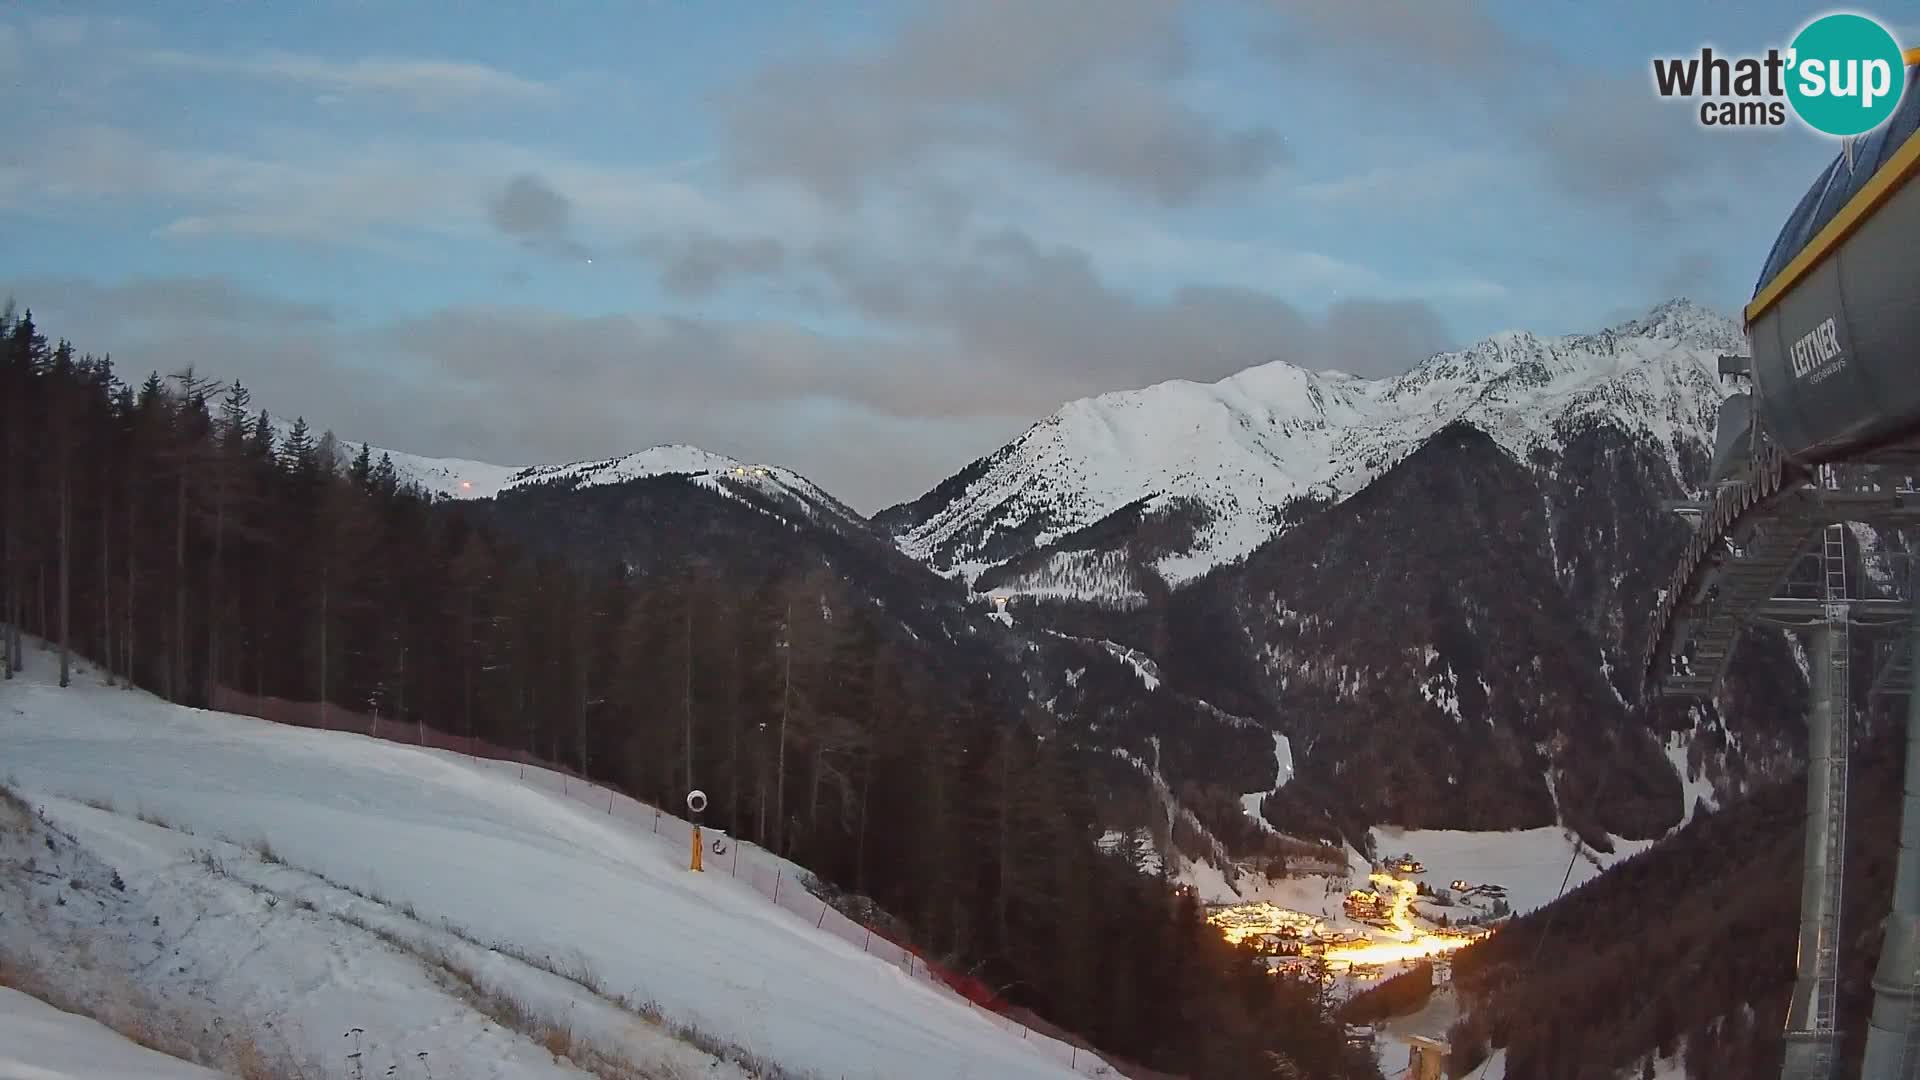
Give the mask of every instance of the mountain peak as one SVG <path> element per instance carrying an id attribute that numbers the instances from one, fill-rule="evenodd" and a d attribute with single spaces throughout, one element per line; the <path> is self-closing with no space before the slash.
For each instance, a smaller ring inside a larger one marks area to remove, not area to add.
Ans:
<path id="1" fill-rule="evenodd" d="M 1746 351 L 1746 339 L 1740 324 L 1730 317 L 1683 296 L 1662 302 L 1640 317 L 1628 320 L 1609 329 L 1617 336 L 1665 340 L 1726 353 Z"/>
<path id="2" fill-rule="evenodd" d="M 1137 516 L 1154 574 L 1175 586 L 1248 554 L 1286 527 L 1290 506 L 1339 501 L 1361 490 L 1452 422 L 1482 430 L 1518 462 L 1604 422 L 1665 458 L 1679 484 L 1688 445 L 1706 445 L 1722 390 L 1711 374 L 1714 354 L 1743 350 L 1743 335 L 1732 319 L 1680 297 L 1608 330 L 1562 337 L 1513 328 L 1459 350 L 1439 353 L 1401 375 L 1380 379 L 1337 377 L 1278 362 L 1256 366 L 1209 385 L 1177 381 L 1072 402 L 885 521 L 906 554 L 974 581 L 989 570 L 1015 562 L 994 587 L 1121 595 L 1132 588 L 1126 553 L 1093 549 L 1090 528 L 1113 516 L 1107 535 L 1120 536 Z"/>

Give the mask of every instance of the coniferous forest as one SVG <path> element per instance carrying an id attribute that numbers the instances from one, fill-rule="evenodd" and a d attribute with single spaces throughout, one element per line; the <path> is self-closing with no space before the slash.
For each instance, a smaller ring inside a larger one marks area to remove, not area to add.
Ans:
<path id="1" fill-rule="evenodd" d="M 1348 1048 L 1311 985 L 1273 976 L 1206 926 L 1191 898 L 1096 845 L 1094 760 L 1062 739 L 1040 739 L 1007 688 L 901 633 L 826 567 L 772 561 L 757 572 L 586 567 L 523 549 L 477 516 L 408 486 L 389 461 L 304 424 L 275 424 L 242 387 L 189 370 L 124 378 L 111 361 L 48 340 L 26 312 L 0 314 L 0 607 L 7 677 L 23 664 L 55 666 L 64 685 L 82 656 L 112 679 L 187 705 L 207 705 L 214 687 L 356 710 L 524 750 L 660 805 L 675 805 L 695 783 L 711 796 L 708 822 L 796 859 L 833 887 L 866 897 L 902 924 L 913 945 L 1115 1055 L 1161 1070 L 1206 1077 L 1375 1077 L 1371 1055 Z M 26 647 L 23 632 L 53 644 L 52 652 Z"/>

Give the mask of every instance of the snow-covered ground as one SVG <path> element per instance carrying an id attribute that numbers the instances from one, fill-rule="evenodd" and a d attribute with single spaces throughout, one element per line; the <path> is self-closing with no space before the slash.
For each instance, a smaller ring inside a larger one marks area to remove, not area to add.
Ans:
<path id="1" fill-rule="evenodd" d="M 1413 1013 L 1385 1020 L 1375 1026 L 1375 1056 L 1383 1076 L 1389 1079 L 1406 1076 L 1413 1046 L 1408 1037 L 1416 1035 L 1445 1042 L 1450 1028 L 1459 1016 L 1458 1002 L 1449 986 L 1439 986 L 1421 1009 Z"/>
<path id="2" fill-rule="evenodd" d="M 0 986 L 0 1078 L 7 1080 L 78 1080 L 110 1077 L 119 1080 L 215 1080 L 220 1074 L 142 1047 L 91 1019 L 63 1011 L 20 992 Z"/>
<path id="3" fill-rule="evenodd" d="M 1497 832 L 1399 829 L 1379 826 L 1372 831 L 1381 858 L 1410 854 L 1425 867 L 1423 873 L 1399 876 L 1420 880 L 1441 891 L 1455 880 L 1504 886 L 1514 913 L 1520 914 L 1550 902 L 1561 894 L 1563 879 L 1567 892 L 1598 876 L 1606 867 L 1648 848 L 1653 842 L 1612 838 L 1616 851 L 1604 854 L 1576 841 L 1567 830 L 1555 827 Z M 1349 847 L 1347 875 L 1337 891 L 1328 892 L 1329 877 L 1311 874 L 1269 882 L 1261 875 L 1242 871 L 1233 882 L 1219 867 L 1204 861 L 1180 860 L 1177 880 L 1193 887 L 1202 902 L 1220 904 L 1264 902 L 1309 913 L 1325 912 L 1336 925 L 1345 925 L 1340 906 L 1346 887 L 1364 888 L 1371 866 Z"/>
<path id="4" fill-rule="evenodd" d="M 1276 782 L 1272 789 L 1242 794 L 1241 804 L 1245 813 L 1265 830 L 1274 831 L 1261 813 L 1261 804 L 1269 796 L 1276 793 L 1294 778 L 1294 769 L 1290 742 L 1287 737 L 1278 733 L 1272 733 L 1276 769 Z"/>
<path id="5" fill-rule="evenodd" d="M 1569 831 L 1554 826 L 1501 832 L 1477 832 L 1442 830 L 1405 830 L 1382 827 L 1373 829 L 1376 848 L 1383 858 L 1409 853 L 1426 868 L 1416 877 L 1437 889 L 1445 889 L 1453 880 L 1464 880 L 1472 885 L 1493 884 L 1505 887 L 1514 914 L 1524 913 L 1554 900 L 1561 893 L 1563 880 L 1568 892 L 1599 875 L 1609 865 L 1646 849 L 1654 842 L 1611 838 L 1615 853 L 1599 853 L 1574 839 Z"/>
<path id="6" fill-rule="evenodd" d="M 1342 903 L 1348 889 L 1364 883 L 1365 878 L 1332 877 L 1311 873 L 1287 876 L 1271 881 L 1260 873 L 1242 872 L 1230 883 L 1225 874 L 1210 862 L 1189 860 L 1181 856 L 1176 881 L 1191 887 L 1201 903 L 1231 905 L 1263 903 L 1322 917 L 1340 929 L 1359 929 L 1344 915 Z"/>
<path id="7" fill-rule="evenodd" d="M 179 1012 L 270 1033 L 293 1058 L 340 1065 L 346 1033 L 361 1028 L 367 1076 L 413 1076 L 423 1050 L 434 1077 L 579 1075 L 523 1031 L 496 1021 L 503 1000 L 552 1029 L 667 1075 L 744 1076 L 676 1035 L 670 1025 L 698 1027 L 707 1046 L 742 1050 L 798 1074 L 828 1077 L 1064 1077 L 1078 1074 L 950 994 L 830 934 L 730 875 L 688 873 L 684 847 L 493 767 L 452 754 L 168 705 L 142 693 L 107 688 L 85 670 L 66 691 L 47 684 L 45 657 L 25 676 L 0 686 L 0 777 L 45 814 L 43 848 L 19 839 L 0 858 L 38 860 L 35 873 L 0 877 L 0 946 L 73 973 L 74 992 L 100 1001 L 131 989 Z M 89 968 L 65 954 L 87 948 Z"/>
<path id="8" fill-rule="evenodd" d="M 1674 827 L 1676 831 L 1690 823 L 1699 804 L 1703 803 L 1710 810 L 1717 809 L 1717 800 L 1711 780 L 1704 774 L 1689 776 L 1688 758 L 1690 736 L 1683 732 L 1676 732 L 1669 736 L 1664 748 L 1666 755 L 1682 784 L 1683 814 L 1681 821 Z"/>

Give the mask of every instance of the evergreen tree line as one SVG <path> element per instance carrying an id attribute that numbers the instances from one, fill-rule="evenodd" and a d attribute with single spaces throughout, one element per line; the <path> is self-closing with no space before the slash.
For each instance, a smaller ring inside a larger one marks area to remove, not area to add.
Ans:
<path id="1" fill-rule="evenodd" d="M 1097 846 L 1091 757 L 1062 739 L 1040 739 L 980 673 L 957 674 L 895 632 L 825 567 L 768 569 L 756 578 L 691 562 L 680 571 L 641 576 L 620 565 L 592 571 L 531 554 L 403 481 L 391 462 L 295 422 L 282 436 L 240 383 L 216 384 L 190 370 L 123 383 L 109 358 L 78 354 L 9 308 L 0 318 L 0 624 L 0 660 L 9 679 L 28 661 L 22 631 L 55 643 L 60 685 L 71 683 L 73 656 L 88 656 L 107 678 L 184 704 L 206 705 L 215 686 L 354 710 L 524 750 L 660 805 L 676 806 L 691 786 L 709 793 L 708 822 L 801 862 L 833 886 L 865 896 L 904 923 L 914 945 L 1118 1056 L 1199 1076 L 1376 1076 L 1368 1055 L 1347 1048 L 1314 988 L 1270 975 L 1206 926 L 1194 901 Z"/>

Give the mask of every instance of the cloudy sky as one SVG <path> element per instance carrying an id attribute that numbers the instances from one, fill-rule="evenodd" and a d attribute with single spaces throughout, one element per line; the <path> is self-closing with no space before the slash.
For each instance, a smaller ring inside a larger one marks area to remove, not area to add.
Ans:
<path id="1" fill-rule="evenodd" d="M 935 0 L 882 4 L 628 0 L 605 3 L 348 1 L 0 3 L 0 291 L 33 308 L 43 328 L 140 375 L 193 362 L 205 373 L 243 379 L 267 407 L 381 446 L 512 464 L 603 456 L 671 440 L 800 469 L 863 510 L 910 497 L 1072 397 L 1177 378 L 1208 380 L 1273 359 L 1379 375 L 1499 329 L 1590 330 L 1682 293 L 1732 312 L 1747 295 L 1775 230 L 1832 147 L 1805 132 L 1706 132 L 1688 107 L 1652 96 L 1649 57 L 1782 44 L 1816 9 L 1772 0 L 1726 3 L 1421 0 Z"/>

